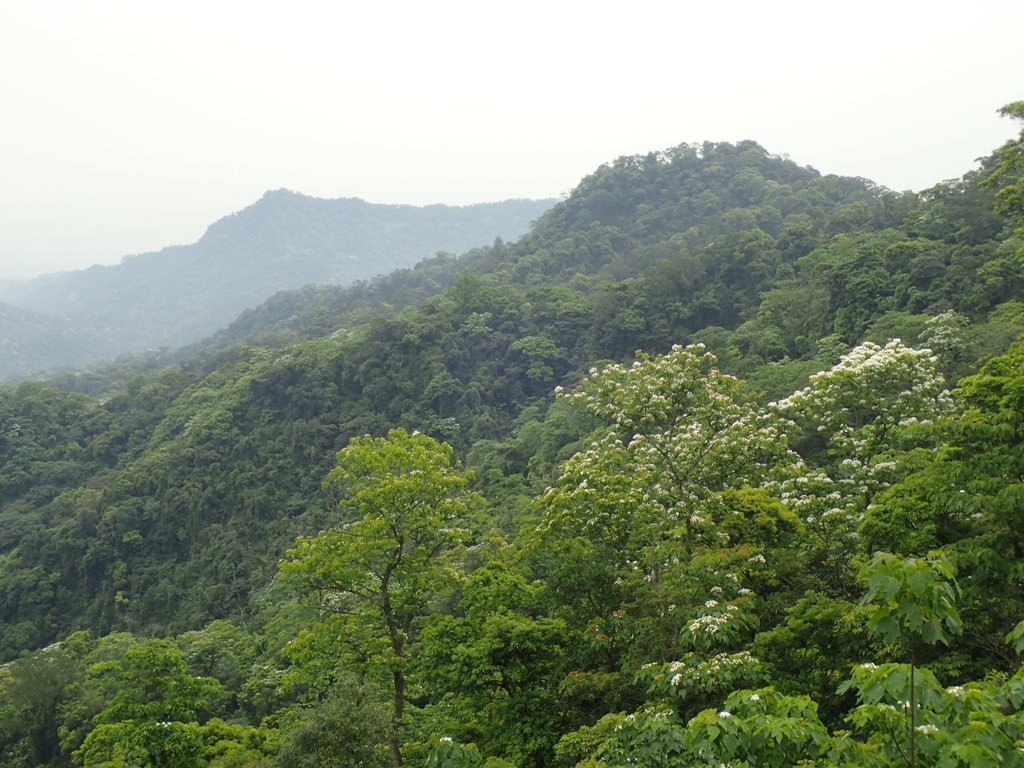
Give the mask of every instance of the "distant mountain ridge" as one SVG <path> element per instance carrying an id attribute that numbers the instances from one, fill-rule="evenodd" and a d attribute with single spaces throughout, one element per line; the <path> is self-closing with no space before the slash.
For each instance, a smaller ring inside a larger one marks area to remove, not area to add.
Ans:
<path id="1" fill-rule="evenodd" d="M 86 362 L 87 358 L 82 356 L 81 351 L 88 344 L 88 339 L 65 320 L 34 312 L 4 303 L 0 303 L 0 370 L 9 370 L 16 374 L 19 360 L 33 359 L 41 368 L 55 368 L 61 365 L 78 365 Z"/>
<path id="2" fill-rule="evenodd" d="M 515 200 L 458 207 L 439 205 L 424 206 L 372 204 L 358 198 L 320 199 L 281 189 L 268 192 L 257 202 L 212 224 L 198 242 L 126 257 L 120 264 L 46 275 L 25 282 L 0 284 L 0 302 L 50 318 L 50 340 L 45 344 L 23 344 L 25 323 L 9 321 L 10 313 L 0 316 L 0 347 L 11 352 L 0 360 L 0 380 L 28 376 L 63 364 L 78 365 L 126 353 L 188 344 L 225 326 L 244 310 L 257 305 L 279 291 L 315 284 L 346 284 L 410 266 L 440 251 L 462 252 L 497 239 L 517 239 L 554 201 Z M 62 356 L 64 348 L 75 350 L 73 356 Z"/>

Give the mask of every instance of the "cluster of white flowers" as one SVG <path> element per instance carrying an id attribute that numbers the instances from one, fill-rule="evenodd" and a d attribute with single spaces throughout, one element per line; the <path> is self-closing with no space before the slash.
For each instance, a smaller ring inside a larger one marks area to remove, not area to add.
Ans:
<path id="1" fill-rule="evenodd" d="M 666 681 L 672 689 L 682 688 L 689 693 L 695 690 L 713 691 L 731 687 L 753 673 L 761 662 L 747 650 L 735 653 L 720 653 L 708 658 L 702 658 L 697 654 L 688 654 L 685 660 L 662 664 L 653 663 L 644 665 L 642 669 L 656 681 Z"/>
<path id="2" fill-rule="evenodd" d="M 693 620 L 688 624 L 687 629 L 691 634 L 714 634 L 729 623 L 732 618 L 730 614 L 712 615 L 705 615 Z"/>
<path id="3" fill-rule="evenodd" d="M 883 347 L 867 342 L 853 349 L 830 370 L 813 375 L 807 387 L 780 401 L 770 404 L 770 408 L 797 420 L 817 425 L 817 430 L 828 436 L 829 450 L 835 455 L 857 460 L 865 467 L 882 448 L 903 440 L 913 443 L 916 439 L 907 429 L 904 437 L 893 433 L 895 427 L 928 424 L 937 417 L 952 410 L 953 403 L 937 364 L 937 358 L 927 349 L 914 349 L 895 339 Z"/>
<path id="4" fill-rule="evenodd" d="M 758 660 L 748 651 L 742 651 L 735 653 L 721 653 L 699 662 L 696 668 L 698 672 L 706 676 L 714 677 L 725 671 L 733 671 L 756 664 Z"/>
<path id="5" fill-rule="evenodd" d="M 806 469 L 803 473 L 767 486 L 787 507 L 802 517 L 811 532 L 816 534 L 821 540 L 837 543 L 852 536 L 866 506 L 866 500 L 861 484 L 857 481 L 841 477 L 834 479 L 822 469 Z M 844 463 L 846 468 L 851 466 Z"/>
<path id="6" fill-rule="evenodd" d="M 930 318 L 925 323 L 925 330 L 922 336 L 930 348 L 946 355 L 956 355 L 963 346 L 963 335 L 970 323 L 969 319 L 951 309 L 944 313 Z"/>

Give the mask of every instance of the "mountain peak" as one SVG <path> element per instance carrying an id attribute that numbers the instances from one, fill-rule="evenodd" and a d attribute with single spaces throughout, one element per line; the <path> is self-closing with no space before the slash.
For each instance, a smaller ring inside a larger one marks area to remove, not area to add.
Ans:
<path id="1" fill-rule="evenodd" d="M 493 242 L 496 237 L 514 241 L 554 202 L 509 201 L 487 209 L 377 205 L 355 198 L 321 199 L 282 188 L 265 192 L 258 201 L 211 224 L 198 242 L 131 256 L 116 265 L 64 273 L 2 286 L 1 299 L 20 308 L 62 320 L 71 328 L 94 330 L 92 334 L 75 334 L 75 342 L 87 337 L 94 347 L 73 360 L 77 363 L 160 347 L 186 345 L 228 325 L 241 311 L 260 304 L 275 293 L 314 284 L 343 285 L 408 267 L 443 250 L 458 253 Z M 37 371 L 24 359 L 16 369 L 0 360 L 0 379 L 9 374 Z"/>

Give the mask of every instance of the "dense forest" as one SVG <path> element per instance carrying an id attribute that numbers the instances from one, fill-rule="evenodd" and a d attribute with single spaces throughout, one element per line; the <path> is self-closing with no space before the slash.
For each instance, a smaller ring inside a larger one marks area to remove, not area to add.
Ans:
<path id="1" fill-rule="evenodd" d="M 0 766 L 281 766 L 840 766 L 1024 766 L 1024 322 L 1024 131 L 962 177 L 914 194 L 804 168 L 751 142 L 690 144 L 601 166 L 518 240 L 431 259 L 376 280 L 280 293 L 169 365 L 142 359 L 0 391 Z M 1024 101 L 1003 108 L 1006 117 L 1024 121 Z"/>

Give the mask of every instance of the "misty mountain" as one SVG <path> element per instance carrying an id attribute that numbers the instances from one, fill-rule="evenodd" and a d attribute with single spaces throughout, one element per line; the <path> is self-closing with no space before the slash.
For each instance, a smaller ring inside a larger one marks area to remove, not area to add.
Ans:
<path id="1" fill-rule="evenodd" d="M 211 225 L 198 242 L 127 257 L 120 264 L 46 275 L 25 282 L 0 284 L 0 300 L 37 315 L 35 325 L 11 309 L 0 316 L 0 340 L 6 353 L 0 360 L 0 379 L 22 377 L 57 367 L 74 366 L 126 353 L 187 344 L 210 334 L 279 291 L 315 284 L 343 285 L 410 266 L 440 251 L 460 252 L 500 239 L 515 239 L 554 202 L 518 200 L 458 207 L 372 204 L 359 199 L 319 199 L 284 190 L 270 191 L 254 204 Z"/>
<path id="2" fill-rule="evenodd" d="M 89 359 L 87 350 L 90 342 L 87 335 L 78 330 L 67 320 L 30 311 L 4 303 L 0 303 L 0 377 L 15 378 L 25 377 L 39 370 L 87 363 Z"/>

